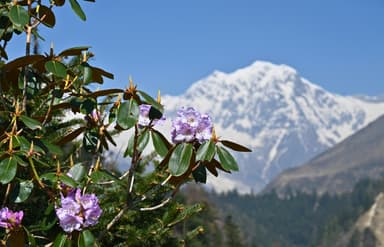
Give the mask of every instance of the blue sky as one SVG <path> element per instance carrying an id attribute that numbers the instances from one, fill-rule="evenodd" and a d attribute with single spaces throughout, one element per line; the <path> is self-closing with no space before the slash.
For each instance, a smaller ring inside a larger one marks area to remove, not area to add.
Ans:
<path id="1" fill-rule="evenodd" d="M 143 89 L 154 95 L 159 88 L 163 94 L 180 95 L 194 82 L 208 75 L 215 70 L 229 72 L 248 65 L 257 60 L 264 60 L 276 63 L 282 63 L 295 67 L 302 76 L 330 91 L 341 94 L 362 94 L 375 95 L 384 94 L 384 0 L 323 0 L 319 1 L 301 0 L 192 0 L 188 1 L 176 0 L 113 0 L 99 0 L 95 3 L 79 1 L 87 15 L 87 21 L 83 22 L 72 12 L 69 5 L 57 9 L 57 23 L 55 29 L 40 28 L 45 40 L 43 51 L 48 51 L 50 42 L 54 42 L 56 52 L 74 46 L 90 45 L 96 56 L 93 63 L 115 74 L 115 80 L 107 83 L 108 87 L 126 87 L 129 75 Z M 10 46 L 12 56 L 21 55 L 20 42 Z"/>

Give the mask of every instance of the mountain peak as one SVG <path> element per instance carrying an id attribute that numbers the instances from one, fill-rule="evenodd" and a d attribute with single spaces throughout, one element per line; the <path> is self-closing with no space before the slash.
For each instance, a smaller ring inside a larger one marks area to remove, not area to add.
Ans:
<path id="1" fill-rule="evenodd" d="M 345 97 L 331 93 L 303 78 L 299 74 L 294 68 L 283 64 L 278 65 L 263 61 L 257 61 L 248 66 L 228 73 L 216 71 L 195 83 L 182 96 L 163 96 L 163 101 L 168 108 L 166 114 L 171 118 L 180 106 L 191 106 L 212 116 L 218 134 L 250 147 L 255 151 L 250 154 L 239 156 L 241 171 L 239 181 L 258 190 L 272 178 L 284 169 L 300 165 L 322 151 L 333 146 L 366 125 L 384 112 L 384 101 L 377 102 L 367 101 L 353 97 Z"/>

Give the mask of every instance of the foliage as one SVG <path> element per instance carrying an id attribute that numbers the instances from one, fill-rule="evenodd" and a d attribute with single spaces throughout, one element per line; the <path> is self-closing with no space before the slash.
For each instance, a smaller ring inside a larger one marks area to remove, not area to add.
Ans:
<path id="1" fill-rule="evenodd" d="M 238 224 L 243 235 L 247 237 L 246 242 L 250 244 L 255 244 L 262 246 L 334 246 L 337 241 L 349 231 L 360 215 L 371 207 L 375 198 L 384 188 L 384 179 L 379 180 L 362 180 L 355 186 L 352 192 L 338 195 L 333 195 L 325 194 L 321 195 L 301 193 L 287 195 L 283 199 L 274 193 L 258 195 L 239 195 L 236 191 L 223 194 L 212 195 L 212 203 L 219 205 L 223 212 L 232 215 L 234 222 Z M 362 237 L 357 235 L 351 241 L 359 242 Z"/>
<path id="2" fill-rule="evenodd" d="M 13 246 L 107 246 L 173 246 L 180 242 L 168 233 L 178 224 L 201 210 L 200 204 L 185 206 L 173 200 L 180 186 L 190 180 L 206 183 L 207 171 L 218 177 L 218 169 L 225 172 L 236 171 L 238 167 L 232 155 L 224 146 L 235 151 L 246 152 L 251 150 L 238 144 L 217 138 L 209 117 L 189 107 L 186 114 L 181 114 L 174 125 L 173 133 L 185 137 L 171 143 L 156 128 L 156 124 L 164 119 L 160 95 L 155 99 L 137 88 L 132 81 L 126 89 L 112 89 L 94 90 L 95 83 L 102 84 L 105 78 L 113 79 L 113 74 L 92 65 L 92 54 L 87 46 L 74 47 L 58 52 L 51 48 L 47 54 L 31 54 L 31 36 L 41 38 L 37 28 L 43 26 L 54 29 L 56 22 L 54 10 L 68 4 L 66 0 L 1 0 L 0 6 L 0 195 L 2 206 L 2 225 L 5 230 L 0 232 L 1 244 Z M 117 145 L 113 137 L 126 131 L 131 134 L 124 155 L 130 162 L 129 170 L 120 173 L 110 169 L 106 158 L 110 145 Z M 26 55 L 9 61 L 7 51 L 7 45 L 15 35 L 26 35 Z M 85 20 L 86 16 L 77 0 L 69 0 L 69 5 L 80 19 Z M 153 154 L 147 159 L 143 154 L 150 144 L 154 147 Z M 185 239 L 194 236 L 199 232 L 197 228 L 185 234 Z M 144 169 L 150 164 L 155 165 L 153 169 Z M 149 162 L 154 159 L 158 162 Z"/>

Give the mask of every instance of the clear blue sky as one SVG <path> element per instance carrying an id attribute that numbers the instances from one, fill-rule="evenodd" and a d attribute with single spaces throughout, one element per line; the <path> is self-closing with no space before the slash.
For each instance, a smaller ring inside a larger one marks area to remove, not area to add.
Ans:
<path id="1" fill-rule="evenodd" d="M 45 28 L 41 29 L 46 40 L 42 51 L 48 51 L 50 41 L 54 42 L 56 51 L 75 46 L 90 45 L 96 55 L 94 63 L 115 74 L 116 81 L 108 82 L 107 86 L 124 87 L 127 83 L 130 75 L 141 88 L 153 94 L 159 89 L 165 94 L 181 94 L 194 82 L 216 70 L 228 72 L 250 64 L 256 60 L 262 60 L 287 64 L 297 69 L 301 75 L 329 90 L 341 94 L 364 94 L 373 95 L 384 94 L 384 0 L 378 0 L 206 0 L 139 0 L 98 0 L 95 4 L 78 0 L 87 14 L 87 22 L 82 22 L 71 10 L 68 2 L 63 8 L 58 8 L 56 29 L 52 30 Z M 13 55 L 19 54 L 23 49 L 12 45 Z"/>

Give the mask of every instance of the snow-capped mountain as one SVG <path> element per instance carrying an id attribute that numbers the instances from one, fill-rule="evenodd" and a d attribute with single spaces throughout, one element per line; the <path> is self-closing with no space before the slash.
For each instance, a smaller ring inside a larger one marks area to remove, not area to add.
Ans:
<path id="1" fill-rule="evenodd" d="M 301 77 L 296 70 L 286 65 L 277 65 L 267 62 L 258 61 L 249 66 L 230 73 L 216 71 L 207 77 L 195 83 L 183 94 L 179 96 L 164 96 L 162 102 L 166 107 L 166 114 L 169 119 L 173 117 L 181 106 L 191 106 L 203 113 L 210 114 L 215 124 L 215 128 L 218 135 L 250 147 L 254 152 L 237 155 L 241 172 L 228 175 L 220 174 L 219 179 L 208 178 L 217 190 L 226 190 L 236 188 L 240 191 L 259 191 L 272 178 L 285 169 L 300 165 L 316 155 L 339 142 L 374 120 L 384 112 L 384 101 L 378 100 L 374 101 L 360 97 L 342 96 L 331 93 Z"/>

